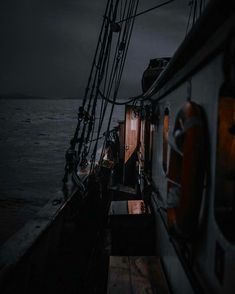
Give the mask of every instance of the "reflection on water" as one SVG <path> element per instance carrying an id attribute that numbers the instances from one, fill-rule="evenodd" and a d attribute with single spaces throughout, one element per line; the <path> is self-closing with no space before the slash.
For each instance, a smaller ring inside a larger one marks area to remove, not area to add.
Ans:
<path id="1" fill-rule="evenodd" d="M 46 100 L 12 99 L 6 100 L 2 99 L 0 102 L 0 214 L 5 219 L 0 221 L 1 225 L 0 230 L 0 243 L 7 238 L 24 223 L 28 220 L 49 200 L 56 197 L 62 197 L 61 189 L 64 166 L 64 154 L 68 146 L 76 125 L 76 111 L 80 101 L 74 100 Z M 119 108 L 114 114 L 112 125 L 116 125 L 118 120 L 123 119 L 123 108 Z M 96 117 L 99 115 L 99 106 L 98 104 Z M 101 134 L 106 130 L 104 126 Z M 12 224 L 9 225 L 10 218 Z M 5 228 L 3 233 L 2 227 Z"/>

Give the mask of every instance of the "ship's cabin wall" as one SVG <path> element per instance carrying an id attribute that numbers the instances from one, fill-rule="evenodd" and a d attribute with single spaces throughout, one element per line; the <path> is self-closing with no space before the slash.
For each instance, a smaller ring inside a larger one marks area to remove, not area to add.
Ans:
<path id="1" fill-rule="evenodd" d="M 234 203 L 235 199 L 234 192 L 234 141 L 233 128 L 235 119 L 234 96 L 224 100 L 222 91 L 225 80 L 223 65 L 225 57 L 225 46 L 221 46 L 218 51 L 202 62 L 201 56 L 196 55 L 195 60 L 190 60 L 190 64 L 196 65 L 198 56 L 201 61 L 201 66 L 189 74 L 186 64 L 184 79 L 173 88 L 169 90 L 172 79 L 151 98 L 156 101 L 158 120 L 154 125 L 153 144 L 152 177 L 155 188 L 158 192 L 153 195 L 153 205 L 156 218 L 157 253 L 161 256 L 168 279 L 174 293 L 193 293 L 202 291 L 216 293 L 233 293 L 235 286 L 235 255 L 234 232 L 234 221 L 225 223 L 221 218 L 221 211 L 230 211 L 231 219 L 234 215 Z M 193 242 L 175 240 L 168 232 L 167 223 L 167 175 L 169 164 L 170 147 L 166 145 L 167 138 L 174 128 L 176 117 L 183 104 L 189 100 L 194 102 L 202 107 L 207 128 L 206 132 L 208 147 L 208 155 L 206 160 L 207 170 L 199 220 L 199 229 L 196 233 Z M 230 134 L 225 134 L 221 129 L 229 126 L 231 127 Z M 224 180 L 221 174 L 230 172 L 230 179 Z M 192 275 L 187 273 L 187 267 L 192 271 Z M 234 94 L 226 93 L 226 97 Z"/>

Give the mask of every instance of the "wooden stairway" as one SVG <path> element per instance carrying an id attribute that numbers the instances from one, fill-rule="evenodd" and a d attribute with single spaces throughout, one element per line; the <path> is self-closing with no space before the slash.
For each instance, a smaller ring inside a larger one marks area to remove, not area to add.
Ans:
<path id="1" fill-rule="evenodd" d="M 112 201 L 110 206 L 109 213 L 109 226 L 111 237 L 111 251 L 112 255 L 153 255 L 155 247 L 154 232 L 155 227 L 154 222 L 154 218 L 149 208 L 145 204 L 143 200 L 123 200 L 121 201 Z"/>
<path id="2" fill-rule="evenodd" d="M 122 191 L 118 193 L 119 188 L 114 191 L 112 201 L 109 208 L 108 225 L 110 233 L 111 241 L 109 261 L 107 289 L 107 294 L 166 294 L 170 293 L 168 287 L 161 263 L 160 258 L 155 256 L 155 225 L 154 218 L 148 205 L 142 200 L 136 200 L 134 192 L 129 194 L 129 189 L 121 187 Z M 126 199 L 123 191 L 126 191 Z"/>
<path id="3" fill-rule="evenodd" d="M 111 197 L 112 201 L 128 200 L 139 199 L 139 197 L 135 188 L 131 187 L 121 184 L 118 183 L 118 184 L 110 186 L 109 189 L 109 190 Z"/>

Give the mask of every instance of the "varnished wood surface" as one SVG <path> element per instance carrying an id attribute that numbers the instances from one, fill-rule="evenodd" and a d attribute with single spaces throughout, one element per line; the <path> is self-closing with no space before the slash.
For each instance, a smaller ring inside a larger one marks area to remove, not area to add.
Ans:
<path id="1" fill-rule="evenodd" d="M 150 214 L 150 210 L 148 206 L 147 208 L 143 200 L 123 200 L 121 201 L 112 201 L 110 205 L 109 215 L 117 215 L 115 216 L 122 215 L 135 215 Z"/>
<path id="2" fill-rule="evenodd" d="M 125 127 L 125 155 L 124 162 L 127 163 L 133 153 L 136 149 L 138 144 L 139 138 L 139 134 L 140 118 L 137 114 L 136 116 L 137 111 L 137 107 L 127 106 L 126 108 Z"/>

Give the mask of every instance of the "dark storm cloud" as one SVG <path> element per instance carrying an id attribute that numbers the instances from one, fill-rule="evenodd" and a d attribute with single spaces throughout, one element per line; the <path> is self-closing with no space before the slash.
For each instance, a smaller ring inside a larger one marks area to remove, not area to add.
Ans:
<path id="1" fill-rule="evenodd" d="M 37 95 L 58 97 L 75 96 L 82 96 L 88 75 L 93 54 L 95 48 L 106 0 L 93 1 L 79 0 L 56 1 L 52 0 L 45 1 L 33 0 L 10 0 L 1 2 L 0 6 L 1 12 L 1 39 L 0 60 L 1 64 L 0 73 L 0 93 L 22 92 L 31 95 Z M 182 40 L 184 35 L 188 9 L 186 0 L 176 0 L 172 4 L 137 18 L 123 79 L 121 95 L 127 90 L 130 95 L 140 91 L 140 82 L 142 73 L 150 58 L 172 55 L 178 45 Z M 156 1 L 140 1 L 139 11 L 156 5 Z"/>

